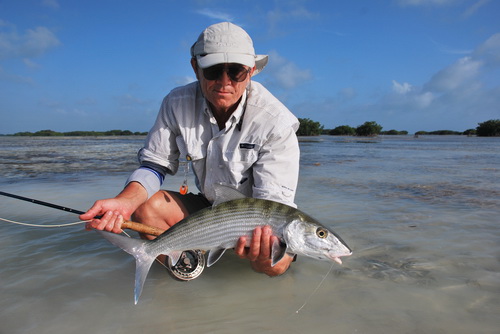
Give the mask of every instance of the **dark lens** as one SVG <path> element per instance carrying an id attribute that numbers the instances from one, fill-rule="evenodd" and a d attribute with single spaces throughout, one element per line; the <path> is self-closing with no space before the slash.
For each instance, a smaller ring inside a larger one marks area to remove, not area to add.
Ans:
<path id="1" fill-rule="evenodd" d="M 228 65 L 227 72 L 230 79 L 237 82 L 241 82 L 245 80 L 247 75 L 248 71 L 244 66 L 236 64 L 232 65 Z"/>
<path id="2" fill-rule="evenodd" d="M 206 80 L 217 80 L 221 75 L 224 70 L 224 66 L 223 64 L 220 64 L 216 65 L 203 69 L 203 74 Z"/>
<path id="3" fill-rule="evenodd" d="M 218 80 L 221 76 L 224 70 L 228 75 L 231 80 L 237 82 L 241 82 L 245 80 L 249 71 L 243 65 L 237 64 L 231 64 L 226 66 L 225 64 L 219 64 L 203 69 L 203 74 L 206 80 L 211 80 L 209 81 Z"/>

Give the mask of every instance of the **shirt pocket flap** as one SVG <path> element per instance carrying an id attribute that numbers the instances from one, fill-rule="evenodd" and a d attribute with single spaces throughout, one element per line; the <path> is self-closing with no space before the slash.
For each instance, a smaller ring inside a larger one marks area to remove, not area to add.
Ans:
<path id="1" fill-rule="evenodd" d="M 229 162 L 233 162 L 248 163 L 253 164 L 258 159 L 258 155 L 260 147 L 258 144 L 246 143 L 240 143 L 235 150 L 229 150 L 224 153 L 224 159 Z"/>

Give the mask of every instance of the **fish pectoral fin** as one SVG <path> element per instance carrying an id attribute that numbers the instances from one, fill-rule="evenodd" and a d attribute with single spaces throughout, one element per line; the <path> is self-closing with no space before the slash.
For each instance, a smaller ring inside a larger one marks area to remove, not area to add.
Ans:
<path id="1" fill-rule="evenodd" d="M 286 245 L 281 244 L 279 241 L 275 240 L 272 244 L 271 249 L 271 257 L 272 261 L 271 266 L 273 266 L 277 263 L 282 259 L 286 252 Z"/>
<path id="2" fill-rule="evenodd" d="M 179 260 L 183 252 L 184 251 L 172 251 L 166 254 L 164 254 L 168 256 L 169 265 L 171 266 L 175 266 Z"/>
<path id="3" fill-rule="evenodd" d="M 216 263 L 222 256 L 226 250 L 225 248 L 219 248 L 215 249 L 212 249 L 208 251 L 207 263 L 207 267 L 209 267 Z"/>

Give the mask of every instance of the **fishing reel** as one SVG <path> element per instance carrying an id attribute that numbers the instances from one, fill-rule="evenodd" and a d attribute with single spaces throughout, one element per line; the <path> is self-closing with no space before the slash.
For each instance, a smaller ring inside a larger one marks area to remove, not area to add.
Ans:
<path id="1" fill-rule="evenodd" d="M 169 263 L 168 257 L 165 264 L 168 273 L 175 279 L 181 281 L 188 281 L 192 280 L 196 278 L 202 273 L 204 269 L 206 264 L 204 254 L 201 250 L 187 250 L 182 253 L 178 261 L 175 265 L 171 266 Z"/>

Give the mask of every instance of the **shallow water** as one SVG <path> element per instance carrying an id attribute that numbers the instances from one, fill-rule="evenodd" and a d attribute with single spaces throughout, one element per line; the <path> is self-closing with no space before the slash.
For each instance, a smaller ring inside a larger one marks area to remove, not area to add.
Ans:
<path id="1" fill-rule="evenodd" d="M 500 208 L 500 138 L 441 136 L 401 137 L 397 136 L 363 140 L 346 137 L 320 137 L 301 142 L 302 155 L 300 183 L 296 201 L 300 208 L 334 229 L 354 250 L 353 256 L 345 258 L 342 266 L 335 264 L 332 272 L 300 312 L 295 313 L 309 297 L 330 267 L 329 263 L 301 257 L 283 277 L 271 278 L 254 273 L 247 264 L 229 252 L 214 266 L 206 269 L 201 277 L 189 283 L 171 280 L 160 265 L 152 267 L 138 305 L 133 304 L 134 261 L 132 257 L 80 226 L 47 229 L 21 226 L 0 222 L 0 308 L 0 333 L 350 333 L 496 333 L 500 327 L 500 233 L 498 225 Z M 144 138 L 22 138 L 0 137 L 0 190 L 81 210 L 87 209 L 95 199 L 113 196 L 120 190 L 128 174 L 136 165 L 136 154 Z M 0 217 L 35 224 L 60 224 L 78 220 L 76 215 L 0 196 Z M 167 187 L 176 190 L 182 184 L 182 176 L 175 176 Z"/>

